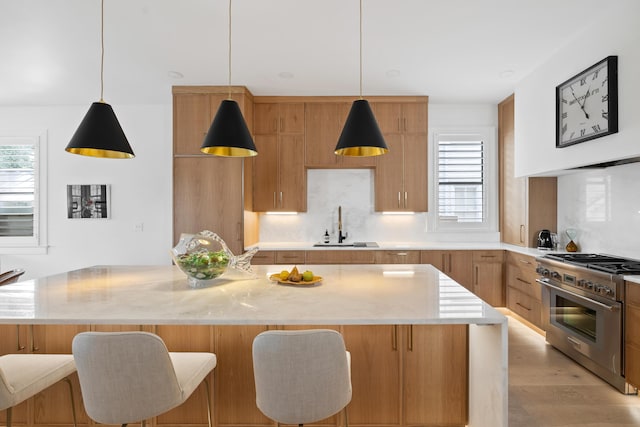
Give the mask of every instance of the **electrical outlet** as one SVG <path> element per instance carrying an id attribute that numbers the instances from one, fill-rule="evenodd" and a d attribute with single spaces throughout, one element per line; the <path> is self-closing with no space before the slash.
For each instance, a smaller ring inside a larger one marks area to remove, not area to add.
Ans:
<path id="1" fill-rule="evenodd" d="M 134 231 L 137 232 L 143 232 L 144 230 L 144 224 L 142 223 L 136 223 L 134 226 Z"/>

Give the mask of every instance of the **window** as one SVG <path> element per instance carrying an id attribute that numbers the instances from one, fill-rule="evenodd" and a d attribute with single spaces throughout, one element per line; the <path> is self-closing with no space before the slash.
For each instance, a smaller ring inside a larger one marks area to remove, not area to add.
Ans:
<path id="1" fill-rule="evenodd" d="M 44 204 L 46 198 L 41 181 L 43 169 L 41 162 L 42 154 L 42 143 L 43 135 L 22 135 L 0 135 L 0 247 L 4 248 L 4 253 L 12 253 L 6 248 L 16 248 L 37 247 L 43 245 L 44 241 L 42 237 Z"/>
<path id="2" fill-rule="evenodd" d="M 495 231 L 497 204 L 495 180 L 496 161 L 495 156 L 495 130 L 487 128 L 467 131 L 436 131 L 433 138 L 434 178 L 434 199 L 435 211 L 432 215 L 433 231 L 446 230 L 458 230 L 481 229 Z"/>

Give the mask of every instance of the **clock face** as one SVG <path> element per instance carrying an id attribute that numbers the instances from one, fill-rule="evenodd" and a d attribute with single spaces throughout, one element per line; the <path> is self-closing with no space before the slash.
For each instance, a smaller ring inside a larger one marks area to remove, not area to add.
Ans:
<path id="1" fill-rule="evenodd" d="M 579 74 L 557 87 L 557 146 L 565 146 L 592 139 L 612 133 L 617 132 L 617 93 L 616 62 L 611 66 L 611 59 L 616 57 L 609 57 Z M 614 80 L 612 85 L 611 76 Z"/>

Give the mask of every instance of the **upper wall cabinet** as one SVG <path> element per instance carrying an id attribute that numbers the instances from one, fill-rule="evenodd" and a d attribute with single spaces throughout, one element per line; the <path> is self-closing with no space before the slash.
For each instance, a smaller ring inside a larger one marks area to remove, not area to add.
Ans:
<path id="1" fill-rule="evenodd" d="M 507 243 L 520 246 L 533 247 L 537 245 L 537 232 L 542 229 L 548 229 L 555 232 L 557 227 L 557 179 L 553 177 L 515 177 L 514 168 L 514 147 L 515 143 L 514 120 L 515 114 L 514 105 L 514 96 L 512 95 L 498 105 L 499 121 L 500 191 L 500 221 L 501 241 Z"/>
<path id="2" fill-rule="evenodd" d="M 427 189 L 428 171 L 427 101 L 425 96 L 424 100 L 412 103 L 396 102 L 375 102 L 373 107 L 379 125 L 389 149 L 387 154 L 376 157 L 375 186 L 375 211 L 403 211 L 426 212 L 428 208 L 428 193 Z"/>
<path id="3" fill-rule="evenodd" d="M 304 111 L 305 107 L 304 103 L 284 103 L 256 103 L 254 107 L 254 123 L 256 148 L 260 154 L 253 159 L 253 210 L 257 212 L 272 211 L 292 211 L 301 212 L 306 211 L 306 176 L 304 164 Z"/>
<path id="4" fill-rule="evenodd" d="M 375 157 L 357 157 L 339 156 L 334 153 L 336 145 L 340 136 L 350 110 L 351 103 L 340 101 L 328 102 L 306 102 L 305 107 L 305 135 L 306 143 L 305 166 L 311 168 L 363 168 L 375 166 Z"/>

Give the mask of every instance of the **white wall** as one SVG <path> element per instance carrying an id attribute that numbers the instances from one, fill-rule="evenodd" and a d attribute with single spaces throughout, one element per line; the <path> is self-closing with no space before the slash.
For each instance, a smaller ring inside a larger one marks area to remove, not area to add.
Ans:
<path id="1" fill-rule="evenodd" d="M 640 26 L 637 21 L 640 16 L 640 2 L 627 0 L 611 2 L 611 16 L 604 17 L 594 26 L 566 46 L 561 46 L 550 59 L 518 84 L 515 91 L 515 171 L 517 176 L 553 174 L 564 169 L 640 155 L 640 102 L 640 78 L 640 48 Z M 555 148 L 555 87 L 574 75 L 610 55 L 618 55 L 619 133 L 559 149 Z M 571 25 L 569 17 L 566 25 Z"/>
<path id="2" fill-rule="evenodd" d="M 567 228 L 574 228 L 579 231 L 576 240 L 580 251 L 596 253 L 604 253 L 640 259 L 640 185 L 640 162 L 598 170 L 592 170 L 560 177 L 558 181 L 558 230 L 560 231 L 563 245 L 568 242 L 565 232 Z"/>
<path id="3" fill-rule="evenodd" d="M 136 155 L 134 159 L 122 160 L 94 158 L 70 154 L 63 150 L 90 106 L 0 107 L 0 131 L 23 130 L 46 131 L 48 136 L 48 252 L 43 255 L 0 255 L 0 269 L 26 268 L 25 278 L 32 278 L 99 264 L 167 264 L 171 262 L 169 251 L 171 247 L 172 187 L 171 106 L 165 105 L 112 106 Z M 66 184 L 111 184 L 112 218 L 104 220 L 66 219 Z M 143 224 L 143 232 L 134 232 L 136 224 Z"/>
<path id="4" fill-rule="evenodd" d="M 343 207 L 343 230 L 349 232 L 349 241 L 417 242 L 442 241 L 495 241 L 499 238 L 497 234 L 436 234 L 426 232 L 428 214 L 420 213 L 413 215 L 384 215 L 374 212 L 374 179 L 372 170 L 354 169 L 344 170 L 307 170 L 307 212 L 293 216 L 271 215 L 260 215 L 260 243 L 283 242 L 319 242 L 327 228 L 333 241 L 337 241 L 337 209 L 339 205 Z M 497 127 L 497 105 L 429 104 L 428 128 L 477 127 Z M 427 190 L 428 182 L 424 189 L 433 195 L 432 189 Z M 433 207 L 433 200 L 428 204 Z"/>

